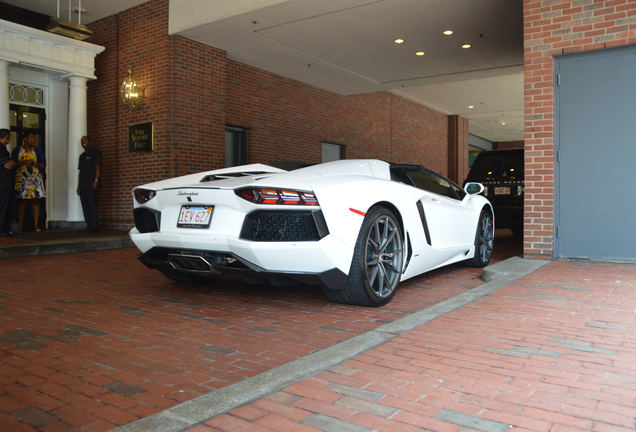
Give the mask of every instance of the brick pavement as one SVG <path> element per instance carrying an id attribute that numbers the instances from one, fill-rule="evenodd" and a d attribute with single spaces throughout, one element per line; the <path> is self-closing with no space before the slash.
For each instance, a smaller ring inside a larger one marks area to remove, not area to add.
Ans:
<path id="1" fill-rule="evenodd" d="M 628 432 L 636 428 L 636 265 L 557 261 L 460 309 L 446 314 L 391 341 L 273 394 L 192 427 L 187 432 L 250 431 L 473 431 Z"/>
<path id="2" fill-rule="evenodd" d="M 432 272 L 404 283 L 389 306 L 381 308 L 364 308 L 328 303 L 318 288 L 307 286 L 279 288 L 231 283 L 202 287 L 182 287 L 135 261 L 136 250 L 121 250 L 39 257 L 1 259 L 0 266 L 4 277 L 0 284 L 0 430 L 23 431 L 58 431 L 67 430 L 104 431 L 139 419 L 350 338 L 461 293 L 480 284 L 480 270 L 454 266 Z"/>

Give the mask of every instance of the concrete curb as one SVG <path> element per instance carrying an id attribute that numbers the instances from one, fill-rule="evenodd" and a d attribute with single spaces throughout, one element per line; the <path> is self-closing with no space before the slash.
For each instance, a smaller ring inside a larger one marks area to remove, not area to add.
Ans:
<path id="1" fill-rule="evenodd" d="M 485 267 L 482 274 L 481 279 L 487 282 L 503 278 L 515 277 L 515 275 L 526 274 L 535 270 L 550 262 L 547 260 L 530 260 L 519 257 L 512 257 L 489 266 Z"/>
<path id="2" fill-rule="evenodd" d="M 396 337 L 447 313 L 460 308 L 546 265 L 549 261 L 530 260 L 514 257 L 484 269 L 484 276 L 487 272 L 490 281 L 471 290 L 410 315 L 332 346 L 268 371 L 193 399 L 153 415 L 114 429 L 115 432 L 178 432 L 243 405 L 257 400 L 317 374 L 332 366 L 385 343 Z"/>

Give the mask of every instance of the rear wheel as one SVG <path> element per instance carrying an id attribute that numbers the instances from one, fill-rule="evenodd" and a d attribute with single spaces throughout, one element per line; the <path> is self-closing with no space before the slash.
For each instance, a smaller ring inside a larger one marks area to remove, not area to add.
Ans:
<path id="1" fill-rule="evenodd" d="M 485 267 L 489 262 L 492 256 L 494 240 L 494 226 L 492 213 L 488 209 L 484 208 L 481 212 L 475 236 L 475 253 L 474 257 L 464 262 L 471 267 Z"/>
<path id="2" fill-rule="evenodd" d="M 403 235 L 398 219 L 392 211 L 385 207 L 377 207 L 371 209 L 366 216 L 357 240 L 347 283 L 345 288 L 337 291 L 325 289 L 325 293 L 329 299 L 336 302 L 366 306 L 380 306 L 389 302 L 397 289 L 401 276 L 403 260 Z"/>

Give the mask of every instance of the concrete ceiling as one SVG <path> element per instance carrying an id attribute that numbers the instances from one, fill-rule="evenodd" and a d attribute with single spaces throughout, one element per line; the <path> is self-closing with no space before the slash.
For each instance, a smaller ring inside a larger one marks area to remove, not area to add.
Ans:
<path id="1" fill-rule="evenodd" d="M 469 130 L 473 134 L 494 142 L 523 140 L 523 49 L 522 0 L 170 0 L 170 32 L 225 50 L 229 58 L 345 95 L 386 90 L 447 114 L 458 114 L 469 119 Z M 82 8 L 86 10 L 81 22 L 88 23 L 139 4 L 144 0 L 82 0 Z M 57 2 L 50 0 L 4 0 L 7 3 L 54 16 Z M 68 1 L 61 0 L 62 18 L 68 15 Z M 452 37 L 441 34 L 446 29 L 454 30 Z M 392 41 L 401 37 L 405 42 L 399 46 Z M 467 42 L 473 46 L 463 50 L 460 45 Z M 416 51 L 424 51 L 424 56 L 416 56 Z M 79 0 L 71 0 L 75 9 Z"/>

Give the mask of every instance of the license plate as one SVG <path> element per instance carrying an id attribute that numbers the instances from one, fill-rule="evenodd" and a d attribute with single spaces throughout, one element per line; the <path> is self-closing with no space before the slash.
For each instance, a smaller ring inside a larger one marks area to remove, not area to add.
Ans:
<path id="1" fill-rule="evenodd" d="M 495 195 L 509 195 L 510 193 L 510 187 L 496 187 L 495 190 Z"/>
<path id="2" fill-rule="evenodd" d="M 183 205 L 180 210 L 177 227 L 194 228 L 206 228 L 210 225 L 211 217 L 214 206 L 195 206 Z"/>

